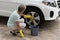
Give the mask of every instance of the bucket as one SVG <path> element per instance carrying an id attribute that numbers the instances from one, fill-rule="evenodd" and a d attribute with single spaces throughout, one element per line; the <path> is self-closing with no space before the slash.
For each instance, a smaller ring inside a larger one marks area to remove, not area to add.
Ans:
<path id="1" fill-rule="evenodd" d="M 36 26 L 32 25 L 31 27 L 30 25 L 31 35 L 33 36 L 37 36 L 38 35 L 39 27 L 40 26 Z"/>

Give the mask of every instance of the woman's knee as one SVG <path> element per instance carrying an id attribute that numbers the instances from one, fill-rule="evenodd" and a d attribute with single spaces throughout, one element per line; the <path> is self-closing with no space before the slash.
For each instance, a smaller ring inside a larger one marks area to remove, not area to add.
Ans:
<path id="1" fill-rule="evenodd" d="M 26 26 L 26 23 L 24 23 L 24 26 Z"/>
<path id="2" fill-rule="evenodd" d="M 25 28 L 26 27 L 26 23 L 21 23 L 19 24 L 21 28 Z"/>

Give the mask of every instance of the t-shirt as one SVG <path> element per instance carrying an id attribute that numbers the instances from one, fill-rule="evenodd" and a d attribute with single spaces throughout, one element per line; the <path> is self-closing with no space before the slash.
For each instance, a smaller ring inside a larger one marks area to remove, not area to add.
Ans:
<path id="1" fill-rule="evenodd" d="M 16 22 L 16 20 L 20 19 L 21 16 L 17 13 L 17 10 L 15 10 L 10 16 L 8 21 L 7 24 L 13 24 L 13 26 Z"/>

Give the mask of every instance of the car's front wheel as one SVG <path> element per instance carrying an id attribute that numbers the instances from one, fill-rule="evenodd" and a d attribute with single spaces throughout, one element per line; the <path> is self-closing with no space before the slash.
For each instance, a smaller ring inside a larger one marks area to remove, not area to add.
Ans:
<path id="1" fill-rule="evenodd" d="M 32 17 L 33 15 L 33 19 L 26 19 L 26 23 L 29 25 L 38 25 L 39 24 L 41 19 L 40 20 L 40 15 L 37 13 L 33 11 L 29 12 L 29 13 Z"/>
<path id="2" fill-rule="evenodd" d="M 32 7 L 34 8 L 29 7 L 31 8 L 27 8 L 25 12 L 25 14 L 29 14 L 34 17 L 32 21 L 30 20 L 32 19 L 26 19 L 27 26 L 28 25 L 41 25 L 42 24 L 44 20 L 42 12 L 36 8 Z"/>

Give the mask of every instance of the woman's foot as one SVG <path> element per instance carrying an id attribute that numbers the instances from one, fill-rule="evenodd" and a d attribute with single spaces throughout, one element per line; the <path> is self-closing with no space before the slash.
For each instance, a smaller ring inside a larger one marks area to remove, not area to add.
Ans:
<path id="1" fill-rule="evenodd" d="M 17 34 L 11 31 L 10 32 L 13 36 L 17 36 Z"/>
<path id="2" fill-rule="evenodd" d="M 15 33 L 20 33 L 18 31 Z"/>

